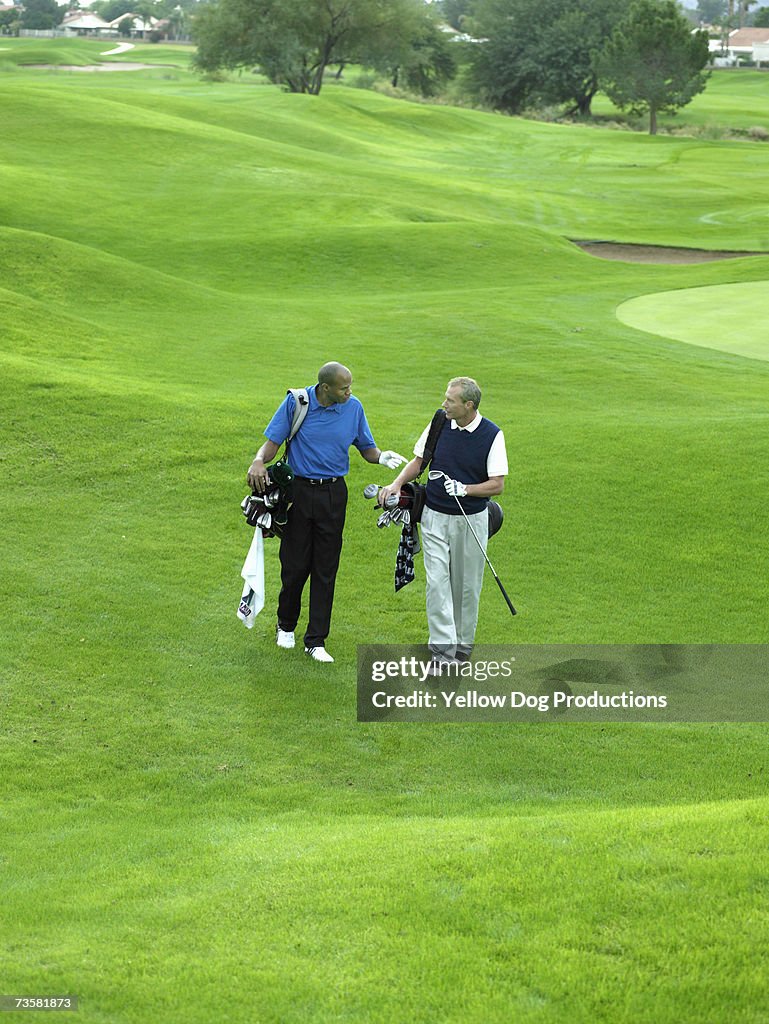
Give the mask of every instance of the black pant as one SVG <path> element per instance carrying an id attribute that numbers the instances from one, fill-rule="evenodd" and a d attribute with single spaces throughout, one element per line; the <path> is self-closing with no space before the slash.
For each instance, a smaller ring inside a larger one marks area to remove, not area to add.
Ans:
<path id="1" fill-rule="evenodd" d="M 278 603 L 278 624 L 282 630 L 293 632 L 300 616 L 302 594 L 306 581 L 310 577 L 310 608 L 308 625 L 304 640 L 306 647 L 323 646 L 329 633 L 336 577 L 341 553 L 348 492 L 343 477 L 333 482 L 314 485 L 302 479 L 295 479 L 292 485 L 294 499 L 280 546 L 281 576 L 282 586 Z"/>

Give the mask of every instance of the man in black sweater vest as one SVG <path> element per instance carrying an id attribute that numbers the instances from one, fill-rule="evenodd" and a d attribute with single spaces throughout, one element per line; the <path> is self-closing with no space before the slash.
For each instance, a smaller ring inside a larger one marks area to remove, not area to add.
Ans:
<path id="1" fill-rule="evenodd" d="M 439 479 L 428 479 L 426 505 L 422 515 L 422 541 L 426 579 L 426 601 L 430 650 L 437 661 L 467 660 L 473 648 L 485 559 L 458 504 L 458 499 L 484 550 L 488 539 L 488 499 L 502 492 L 508 465 L 503 432 L 494 423 L 478 414 L 482 391 L 472 377 L 458 377 L 449 381 L 442 406 L 446 415 L 446 423 L 438 438 L 430 468 L 443 474 Z M 415 458 L 407 464 L 391 485 L 380 492 L 381 502 L 418 476 L 422 469 L 429 424 L 414 447 Z"/>

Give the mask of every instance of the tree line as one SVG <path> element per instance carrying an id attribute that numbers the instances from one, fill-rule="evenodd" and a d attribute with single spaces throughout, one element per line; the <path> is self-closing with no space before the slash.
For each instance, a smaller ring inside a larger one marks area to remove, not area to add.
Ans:
<path id="1" fill-rule="evenodd" d="M 462 81 L 470 97 L 493 109 L 515 114 L 537 104 L 564 104 L 572 114 L 587 115 L 598 89 L 605 91 L 617 106 L 634 114 L 648 113 L 652 134 L 660 112 L 674 112 L 705 87 L 709 55 L 707 33 L 694 30 L 675 0 L 447 0 L 432 5 L 419 0 L 216 0 L 200 6 L 192 31 L 197 43 L 196 67 L 204 71 L 244 68 L 258 70 L 272 81 L 296 93 L 319 94 L 328 68 L 359 64 L 390 75 L 392 81 L 429 96 L 435 94 L 461 70 L 458 55 L 463 55 Z M 445 24 L 462 31 L 467 42 L 460 48 L 453 42 Z"/>

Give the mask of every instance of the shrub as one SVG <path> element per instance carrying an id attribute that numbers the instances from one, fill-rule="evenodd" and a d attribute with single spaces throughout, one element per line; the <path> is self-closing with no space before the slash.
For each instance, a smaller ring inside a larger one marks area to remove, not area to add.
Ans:
<path id="1" fill-rule="evenodd" d="M 711 123 L 707 123 L 697 127 L 696 132 L 692 132 L 696 137 L 712 141 L 717 141 L 730 137 L 730 131 L 727 127 L 717 124 Z"/>
<path id="2" fill-rule="evenodd" d="M 553 123 L 557 123 L 563 121 L 571 121 L 564 114 L 563 107 L 555 105 L 539 105 L 532 107 L 528 107 L 521 111 L 521 115 L 524 119 Z"/>
<path id="3" fill-rule="evenodd" d="M 376 73 L 368 71 L 364 71 L 355 76 L 350 83 L 353 87 L 361 89 L 374 89 L 380 77 Z"/>

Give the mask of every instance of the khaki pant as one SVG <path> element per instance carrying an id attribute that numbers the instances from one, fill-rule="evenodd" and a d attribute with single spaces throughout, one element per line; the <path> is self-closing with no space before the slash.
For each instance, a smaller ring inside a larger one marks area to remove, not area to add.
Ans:
<path id="1" fill-rule="evenodd" d="M 452 658 L 458 651 L 468 654 L 472 651 L 477 623 L 479 602 L 485 564 L 485 559 L 463 515 L 450 515 L 425 508 L 422 517 L 422 543 L 426 581 L 426 606 L 429 634 L 429 646 L 433 653 Z M 485 552 L 488 539 L 488 510 L 467 516 Z"/>

